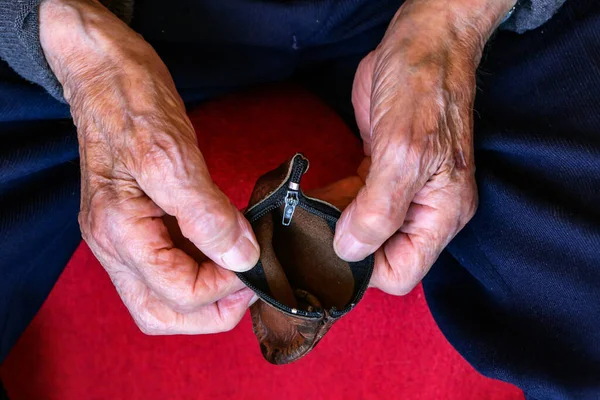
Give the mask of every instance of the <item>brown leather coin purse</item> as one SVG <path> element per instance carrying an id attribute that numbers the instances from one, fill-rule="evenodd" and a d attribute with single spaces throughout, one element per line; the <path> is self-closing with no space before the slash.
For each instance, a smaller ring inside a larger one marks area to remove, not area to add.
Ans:
<path id="1" fill-rule="evenodd" d="M 292 362 L 309 353 L 337 320 L 351 310 L 361 299 L 368 286 L 374 263 L 373 255 L 359 262 L 345 262 L 334 253 L 333 243 L 335 228 L 340 212 L 336 207 L 323 201 L 305 196 L 300 188 L 300 180 L 308 168 L 308 160 L 297 153 L 293 158 L 274 170 L 260 177 L 254 189 L 245 215 L 251 224 L 261 249 L 260 260 L 254 268 L 246 272 L 238 273 L 239 278 L 261 298 L 250 307 L 254 333 L 258 339 L 264 359 L 274 364 L 284 364 Z"/>

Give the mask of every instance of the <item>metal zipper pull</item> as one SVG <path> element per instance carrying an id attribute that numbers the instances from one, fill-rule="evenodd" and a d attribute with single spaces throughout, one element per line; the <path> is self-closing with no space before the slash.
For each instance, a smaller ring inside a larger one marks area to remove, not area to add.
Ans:
<path id="1" fill-rule="evenodd" d="M 296 208 L 299 202 L 299 196 L 298 192 L 299 188 L 299 184 L 294 182 L 290 182 L 288 186 L 288 190 L 286 194 L 285 200 L 285 204 L 282 221 L 282 225 L 289 226 L 292 220 L 293 215 Z"/>

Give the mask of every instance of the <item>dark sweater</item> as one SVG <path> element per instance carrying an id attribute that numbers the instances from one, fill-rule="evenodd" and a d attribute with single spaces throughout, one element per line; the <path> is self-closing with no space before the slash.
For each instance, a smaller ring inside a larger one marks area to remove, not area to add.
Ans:
<path id="1" fill-rule="evenodd" d="M 39 40 L 38 7 L 42 0 L 0 0 L 0 58 L 4 60 L 22 77 L 43 87 L 54 97 L 64 103 L 64 99 L 61 86 L 50 69 L 42 51 Z M 503 23 L 502 28 L 521 33 L 539 27 L 553 16 L 556 11 L 561 7 L 565 0 L 521 0 L 513 13 L 508 20 Z M 133 0 L 101 0 L 102 3 L 123 20 L 129 24 L 133 11 Z"/>

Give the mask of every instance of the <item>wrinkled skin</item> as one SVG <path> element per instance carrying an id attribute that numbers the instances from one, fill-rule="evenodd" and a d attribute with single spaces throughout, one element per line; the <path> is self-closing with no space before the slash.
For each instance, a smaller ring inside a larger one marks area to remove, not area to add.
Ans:
<path id="1" fill-rule="evenodd" d="M 62 86 L 79 134 L 82 180 L 80 223 L 83 237 L 112 280 L 123 301 L 141 330 L 149 334 L 193 334 L 218 332 L 234 328 L 255 298 L 231 272 L 249 269 L 256 263 L 260 252 L 249 224 L 214 184 L 196 142 L 195 133 L 167 69 L 150 45 L 95 0 L 43 0 L 40 6 L 40 41 L 49 64 Z M 357 175 L 313 194 L 345 208 L 336 233 L 335 249 L 341 257 L 352 262 L 377 251 L 372 285 L 392 294 L 406 293 L 423 277 L 442 249 L 473 215 L 477 200 L 473 176 L 472 107 L 475 88 L 474 78 L 482 47 L 515 0 L 408 0 L 397 13 L 379 47 L 364 59 L 357 72 L 353 90 L 353 101 L 367 156 Z"/>
<path id="2" fill-rule="evenodd" d="M 475 73 L 485 41 L 515 1 L 438 1 L 417 0 L 406 2 L 399 11 L 379 46 L 362 61 L 355 76 L 352 99 L 369 166 L 364 185 L 342 215 L 336 232 L 335 249 L 340 257 L 349 261 L 357 261 L 376 251 L 376 263 L 371 285 L 391 294 L 407 294 L 422 279 L 447 244 L 471 218 L 476 210 L 477 194 L 474 177 L 473 136 L 473 106 L 475 91 Z M 460 2 L 471 7 L 466 9 L 460 8 Z"/>
<path id="3" fill-rule="evenodd" d="M 168 71 L 153 49 L 139 36 L 102 6 L 92 1 L 45 0 L 40 9 L 40 38 L 47 60 L 61 83 L 77 129 L 80 148 L 82 183 L 80 222 L 83 238 L 108 273 L 118 292 L 140 329 L 147 334 L 193 334 L 225 331 L 235 326 L 255 297 L 232 272 L 251 268 L 258 260 L 258 247 L 248 222 L 213 183 L 196 142 L 196 135 Z"/>

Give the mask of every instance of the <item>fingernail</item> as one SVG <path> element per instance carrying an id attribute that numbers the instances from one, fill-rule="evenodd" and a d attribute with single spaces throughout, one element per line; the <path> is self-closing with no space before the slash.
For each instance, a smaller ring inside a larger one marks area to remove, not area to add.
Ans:
<path id="1" fill-rule="evenodd" d="M 222 256 L 222 261 L 225 267 L 233 271 L 241 272 L 249 270 L 255 265 L 258 260 L 259 254 L 258 250 L 246 236 L 240 236 L 235 245 Z"/>
<path id="2" fill-rule="evenodd" d="M 359 241 L 350 233 L 342 233 L 334 242 L 334 249 L 339 257 L 349 262 L 355 262 L 360 261 L 367 257 L 371 252 L 371 246 L 368 245 Z"/>

